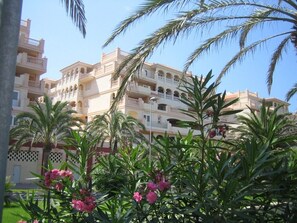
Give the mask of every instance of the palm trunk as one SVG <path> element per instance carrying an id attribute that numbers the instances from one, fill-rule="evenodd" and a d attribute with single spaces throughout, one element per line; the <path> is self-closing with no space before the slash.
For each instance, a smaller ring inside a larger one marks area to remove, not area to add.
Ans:
<path id="1" fill-rule="evenodd" d="M 0 132 L 0 191 L 3 192 L 5 189 L 5 185 L 6 169 L 8 149 L 9 137 L 9 131 L 11 120 L 12 96 L 14 81 L 16 66 L 16 58 L 17 54 L 18 40 L 21 16 L 22 0 L 0 0 L 0 81 L 0 127 L 1 131 Z M 2 218 L 4 197 L 4 193 L 0 194 L 0 223 L 2 222 Z"/>
<path id="2" fill-rule="evenodd" d="M 43 149 L 42 167 L 41 171 L 41 175 L 43 175 L 48 171 L 49 165 L 49 158 L 51 150 L 52 150 L 51 145 L 45 145 Z"/>

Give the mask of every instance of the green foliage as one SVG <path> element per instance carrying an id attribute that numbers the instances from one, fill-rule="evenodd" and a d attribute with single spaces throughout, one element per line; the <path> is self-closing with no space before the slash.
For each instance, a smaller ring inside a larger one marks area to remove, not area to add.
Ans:
<path id="1" fill-rule="evenodd" d="M 223 134 L 216 134 L 224 123 L 219 119 L 225 115 L 233 114 L 238 111 L 227 112 L 226 108 L 237 101 L 225 102 L 225 94 L 214 93 L 217 84 L 209 84 L 211 77 L 211 72 L 204 79 L 195 77 L 180 87 L 189 98 L 184 97 L 182 101 L 189 106 L 189 110 L 182 111 L 194 121 L 181 122 L 181 126 L 192 127 L 186 136 L 179 134 L 173 139 L 166 135 L 162 138 L 155 139 L 156 143 L 152 145 L 153 155 L 152 163 L 150 163 L 146 144 L 141 144 L 133 148 L 120 148 L 117 153 L 97 157 L 96 164 L 88 171 L 87 161 L 96 153 L 94 149 L 97 141 L 86 132 L 72 132 L 72 137 L 67 142 L 68 146 L 77 150 L 75 155 L 67 151 L 68 155 L 75 161 L 64 165 L 81 175 L 75 182 L 69 178 L 54 178 L 49 187 L 45 185 L 49 175 L 39 177 L 45 182 L 40 186 L 44 188 L 43 208 L 37 205 L 33 195 L 22 204 L 33 219 L 43 219 L 42 222 L 137 222 L 141 223 L 156 222 L 252 222 L 294 222 L 297 217 L 297 191 L 296 187 L 297 179 L 297 150 L 291 146 L 296 140 L 288 131 L 284 131 L 290 124 L 285 117 L 273 111 L 262 108 L 260 114 L 252 113 L 250 117 L 242 119 L 244 127 L 243 134 L 240 140 L 230 142 L 224 134 L 228 134 L 228 130 Z M 78 210 L 73 200 L 83 199 L 82 189 L 96 198 L 96 206 L 89 212 Z M 63 188 L 56 187 L 58 182 L 63 183 Z"/>
<path id="2" fill-rule="evenodd" d="M 190 36 L 196 37 L 197 33 L 201 34 L 200 44 L 191 51 L 185 60 L 184 69 L 185 73 L 191 66 L 196 61 L 213 51 L 220 52 L 220 49 L 226 48 L 226 44 L 233 43 L 239 46 L 237 51 L 226 63 L 217 78 L 218 81 L 236 65 L 242 62 L 246 58 L 261 50 L 265 45 L 272 42 L 276 43 L 275 48 L 271 48 L 271 55 L 268 59 L 270 60 L 267 71 L 267 86 L 270 93 L 273 82 L 273 76 L 277 66 L 288 50 L 295 50 L 297 45 L 297 37 L 296 14 L 297 6 L 296 1 L 291 0 L 273 1 L 229 0 L 213 0 L 207 1 L 201 0 L 197 1 L 185 0 L 145 0 L 135 12 L 120 22 L 104 45 L 107 46 L 119 36 L 123 34 L 140 21 L 144 19 L 148 20 L 153 16 L 164 14 L 166 18 L 162 26 L 157 28 L 143 39 L 137 45 L 119 66 L 115 76 L 118 77 L 125 68 L 126 75 L 116 98 L 118 103 L 124 94 L 128 81 L 132 76 L 137 75 L 137 71 L 141 69 L 144 62 L 154 54 L 159 47 L 168 44 L 174 43 L 178 40 L 185 40 Z M 287 94 L 288 101 L 296 92 L 296 83 Z M 257 31 L 261 31 L 261 36 L 257 38 L 253 33 Z M 277 26 L 285 28 L 283 29 L 270 29 Z"/>
<path id="3" fill-rule="evenodd" d="M 4 200 L 6 206 L 10 206 L 12 201 L 14 200 L 13 196 L 12 195 L 12 188 L 14 185 L 11 181 L 10 176 L 6 176 L 5 181 L 5 185 Z"/>
<path id="4" fill-rule="evenodd" d="M 67 137 L 68 137 L 73 127 L 80 128 L 81 120 L 72 115 L 76 112 L 68 107 L 67 102 L 63 102 L 59 101 L 54 104 L 49 97 L 45 95 L 44 98 L 44 103 L 39 102 L 37 101 L 29 105 L 29 108 L 33 111 L 29 112 L 22 112 L 17 115 L 17 125 L 13 127 L 10 131 L 10 137 L 13 142 L 12 149 L 19 149 L 23 146 L 27 144 L 31 146 L 36 143 L 41 143 L 43 147 L 43 167 L 45 170 L 48 166 L 48 161 L 49 155 L 51 151 L 57 144 L 62 142 Z"/>
<path id="5" fill-rule="evenodd" d="M 103 114 L 95 116 L 93 120 L 89 124 L 88 122 L 87 130 L 94 138 L 101 147 L 103 146 L 104 142 L 109 141 L 109 146 L 113 153 L 115 153 L 118 147 L 131 147 L 135 143 L 137 144 L 145 141 L 145 137 L 139 132 L 145 130 L 145 126 L 140 122 L 136 119 L 117 110 L 111 110 Z"/>

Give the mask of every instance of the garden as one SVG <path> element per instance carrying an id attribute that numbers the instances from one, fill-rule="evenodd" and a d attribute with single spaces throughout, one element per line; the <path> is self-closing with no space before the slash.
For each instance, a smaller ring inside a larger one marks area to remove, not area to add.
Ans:
<path id="1" fill-rule="evenodd" d="M 19 205 L 16 209 L 19 215 L 18 223 L 56 223 L 131 222 L 246 222 L 297 222 L 297 169 L 296 134 L 294 134 L 294 124 L 287 114 L 278 114 L 278 109 L 272 110 L 264 104 L 259 111 L 250 110 L 250 115 L 237 116 L 241 126 L 233 129 L 232 124 L 221 122 L 223 116 L 234 115 L 241 111 L 226 109 L 238 100 L 229 101 L 225 100 L 226 93 L 213 93 L 218 84 L 211 82 L 211 72 L 202 79 L 195 76 L 181 85 L 180 90 L 188 96 L 181 99 L 190 109 L 181 111 L 193 121 L 180 121 L 179 126 L 192 128 L 186 136 L 180 134 L 173 138 L 166 135 L 160 138 L 154 138 L 154 143 L 151 145 L 138 135 L 133 134 L 123 127 L 122 140 L 115 133 L 113 137 L 112 152 L 106 155 L 98 155 L 97 147 L 106 137 L 100 136 L 99 123 L 83 129 L 71 130 L 64 138 L 66 154 L 72 159 L 55 169 L 49 162 L 41 175 L 33 174 L 40 179 L 37 191 L 30 191 L 29 196 L 19 199 Z M 89 160 L 96 155 L 96 161 L 90 167 Z M 76 153 L 71 153 L 69 148 L 75 148 Z M 201 134 L 195 135 L 193 130 L 198 130 Z M 12 209 L 7 207 L 4 213 Z M 74 175 L 79 176 L 76 180 Z"/>

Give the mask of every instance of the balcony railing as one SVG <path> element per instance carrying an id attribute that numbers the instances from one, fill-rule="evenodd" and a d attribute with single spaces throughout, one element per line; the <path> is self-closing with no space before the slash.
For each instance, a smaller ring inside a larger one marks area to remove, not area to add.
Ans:
<path id="1" fill-rule="evenodd" d="M 152 121 L 152 123 L 148 122 L 146 122 L 146 128 L 149 129 L 151 127 L 158 128 L 167 129 L 168 127 L 168 123 L 166 122 L 158 122 Z"/>
<path id="2" fill-rule="evenodd" d="M 20 35 L 19 40 L 19 46 L 25 48 L 41 53 L 44 51 L 44 41 L 43 39 L 39 40 L 34 39 L 23 36 L 25 35 Z"/>
<path id="3" fill-rule="evenodd" d="M 46 71 L 47 62 L 47 58 L 38 58 L 29 56 L 25 53 L 19 53 L 17 57 L 17 61 L 18 65 L 25 67 L 32 70 L 36 70 L 44 72 Z"/>

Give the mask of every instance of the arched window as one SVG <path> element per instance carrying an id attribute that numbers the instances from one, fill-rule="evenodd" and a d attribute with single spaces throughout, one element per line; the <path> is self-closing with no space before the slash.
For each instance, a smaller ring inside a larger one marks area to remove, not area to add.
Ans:
<path id="1" fill-rule="evenodd" d="M 179 100 L 179 97 L 180 95 L 178 91 L 174 91 L 174 100 Z"/>
<path id="2" fill-rule="evenodd" d="M 184 93 L 181 93 L 181 98 L 182 98 L 186 99 L 187 97 L 188 96 Z"/>
<path id="3" fill-rule="evenodd" d="M 168 83 L 172 83 L 173 82 L 172 78 L 172 74 L 170 73 L 166 73 L 166 82 Z"/>
<path id="4" fill-rule="evenodd" d="M 164 98 L 164 88 L 162 87 L 158 87 L 158 95 L 160 98 Z"/>
<path id="5" fill-rule="evenodd" d="M 160 93 L 164 93 L 164 88 L 162 87 L 158 87 L 158 92 Z"/>
<path id="6" fill-rule="evenodd" d="M 170 89 L 166 89 L 166 99 L 172 100 L 172 90 Z"/>
<path id="7" fill-rule="evenodd" d="M 158 79 L 160 80 L 164 80 L 164 76 L 165 76 L 163 71 L 159 70 L 158 73 Z"/>
<path id="8" fill-rule="evenodd" d="M 179 76 L 175 75 L 174 76 L 174 83 L 178 85 L 180 83 L 180 79 Z"/>
<path id="9" fill-rule="evenodd" d="M 111 101 L 114 101 L 116 97 L 115 93 L 112 93 L 111 96 Z"/>

